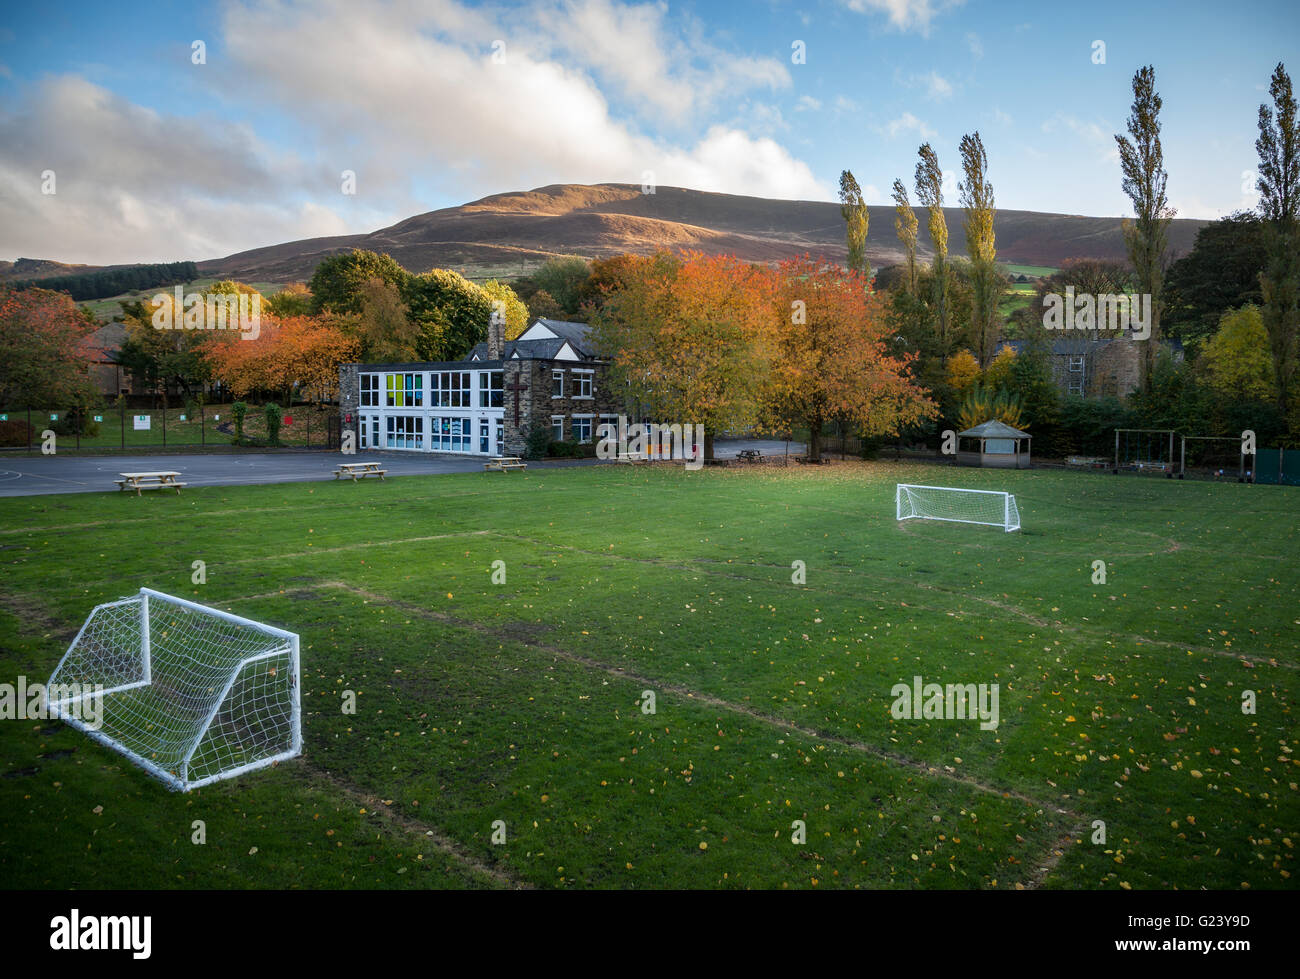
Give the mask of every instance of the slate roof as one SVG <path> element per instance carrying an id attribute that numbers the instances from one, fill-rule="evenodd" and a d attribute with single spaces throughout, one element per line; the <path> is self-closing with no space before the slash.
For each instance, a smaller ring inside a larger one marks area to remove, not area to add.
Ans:
<path id="1" fill-rule="evenodd" d="M 511 360 L 516 350 L 522 359 L 553 360 L 567 342 L 582 360 L 597 359 L 590 337 L 590 328 L 587 324 L 538 318 L 531 326 L 540 323 L 556 334 L 555 338 L 527 340 L 506 341 L 503 360 Z M 481 360 L 488 359 L 487 344 L 483 342 L 475 345 L 467 357 L 472 360 L 476 356 Z"/>
<path id="2" fill-rule="evenodd" d="M 960 433 L 958 437 L 987 438 L 1030 438 L 1029 434 L 1013 428 L 998 420 L 992 419 Z"/>

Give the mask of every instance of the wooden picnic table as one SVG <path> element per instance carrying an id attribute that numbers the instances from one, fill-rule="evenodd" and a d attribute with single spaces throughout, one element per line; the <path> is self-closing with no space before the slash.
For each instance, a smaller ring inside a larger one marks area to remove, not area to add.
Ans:
<path id="1" fill-rule="evenodd" d="M 382 464 L 378 462 L 358 462 L 356 463 L 340 463 L 334 474 L 336 478 L 351 477 L 353 481 L 369 476 L 377 476 L 384 481 L 387 470 L 382 468 Z"/>
<path id="2" fill-rule="evenodd" d="M 153 489 L 174 488 L 179 495 L 180 489 L 187 484 L 176 481 L 181 474 L 179 471 L 153 471 L 147 472 L 118 473 L 122 478 L 115 481 L 120 490 L 134 489 L 139 497 L 142 490 Z"/>
<path id="3" fill-rule="evenodd" d="M 743 461 L 752 462 L 757 462 L 762 458 L 761 451 L 754 449 L 745 449 L 738 452 L 738 458 Z"/>
<path id="4" fill-rule="evenodd" d="M 485 471 L 508 471 L 513 469 L 526 470 L 528 464 L 523 461 L 521 457 L 513 457 L 499 456 L 484 462 L 484 467 Z"/>

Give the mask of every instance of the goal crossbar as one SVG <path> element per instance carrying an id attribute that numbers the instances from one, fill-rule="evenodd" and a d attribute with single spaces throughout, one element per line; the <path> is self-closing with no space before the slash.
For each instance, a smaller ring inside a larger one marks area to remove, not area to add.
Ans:
<path id="1" fill-rule="evenodd" d="M 896 484 L 896 518 L 900 521 L 910 519 L 926 519 L 1001 527 L 1008 532 L 1020 530 L 1020 515 L 1014 495 L 1003 491 L 985 490 L 910 484 Z"/>

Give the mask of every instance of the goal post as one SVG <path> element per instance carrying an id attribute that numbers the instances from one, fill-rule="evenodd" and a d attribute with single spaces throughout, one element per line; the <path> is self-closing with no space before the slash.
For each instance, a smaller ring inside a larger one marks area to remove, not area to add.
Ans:
<path id="1" fill-rule="evenodd" d="M 1014 495 L 1003 491 L 982 490 L 907 484 L 896 484 L 896 519 L 900 521 L 911 519 L 930 519 L 1001 527 L 1008 532 L 1020 530 L 1020 515 Z"/>
<path id="2" fill-rule="evenodd" d="M 97 606 L 88 617 L 47 683 L 50 713 L 127 758 L 175 790 L 186 791 L 298 756 L 302 751 L 300 689 L 299 637 L 294 633 L 143 587 L 137 595 Z"/>

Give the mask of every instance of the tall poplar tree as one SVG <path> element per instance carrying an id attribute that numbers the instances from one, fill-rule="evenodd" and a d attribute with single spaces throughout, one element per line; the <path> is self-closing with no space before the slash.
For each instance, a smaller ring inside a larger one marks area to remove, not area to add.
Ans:
<path id="1" fill-rule="evenodd" d="M 1168 204 L 1166 192 L 1167 175 L 1163 165 L 1159 117 L 1162 101 L 1155 89 L 1154 68 L 1149 65 L 1136 71 L 1132 83 L 1134 98 L 1127 126 L 1129 136 L 1116 134 L 1123 177 L 1122 188 L 1132 202 L 1136 218 L 1124 220 L 1123 227 L 1127 252 L 1134 269 L 1139 293 L 1151 296 L 1151 316 L 1150 337 L 1143 342 L 1141 381 L 1143 393 L 1149 393 L 1161 334 L 1162 285 L 1169 224 L 1175 212 Z"/>

